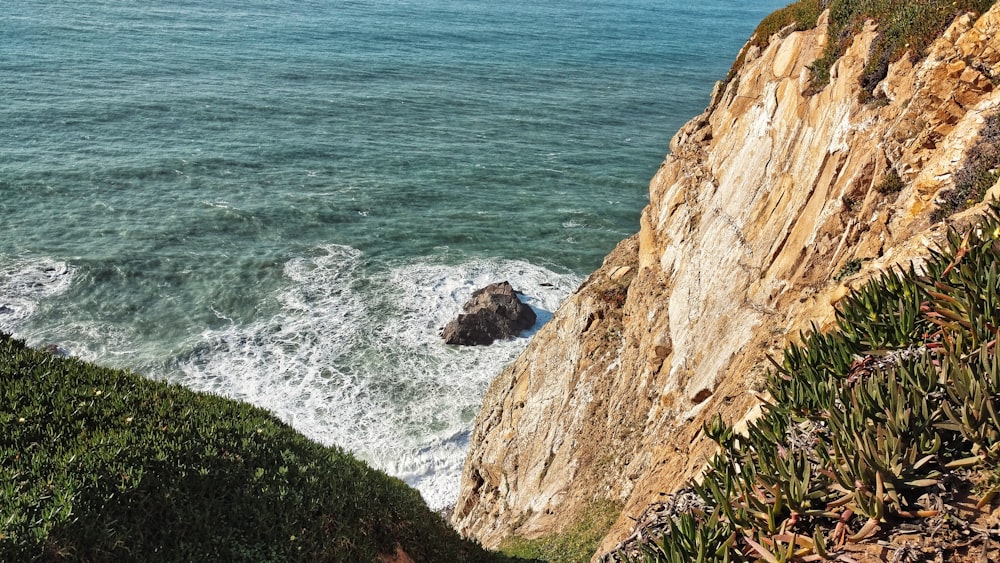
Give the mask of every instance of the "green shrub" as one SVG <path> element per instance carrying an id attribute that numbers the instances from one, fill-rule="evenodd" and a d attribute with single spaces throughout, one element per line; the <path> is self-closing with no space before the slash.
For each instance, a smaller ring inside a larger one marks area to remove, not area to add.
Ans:
<path id="1" fill-rule="evenodd" d="M 888 195 L 896 193 L 900 191 L 906 186 L 898 174 L 894 169 L 890 169 L 882 179 L 875 187 L 875 189 L 879 194 Z"/>
<path id="2" fill-rule="evenodd" d="M 702 482 L 690 484 L 702 501 L 697 512 L 675 516 L 660 536 L 611 557 L 621 561 L 721 561 L 752 560 L 785 561 L 834 557 L 845 541 L 863 541 L 903 519 L 917 519 L 941 515 L 933 500 L 944 487 L 977 487 L 986 503 L 1000 490 L 1000 360 L 996 353 L 1000 312 L 1000 205 L 994 205 L 984 219 L 963 236 L 950 231 L 946 247 L 933 253 L 924 270 L 889 271 L 845 298 L 838 309 L 838 329 L 825 334 L 815 330 L 802 344 L 789 346 L 767 382 L 772 401 L 742 436 L 717 417 L 704 427 L 705 434 L 719 444 L 719 452 L 710 460 Z M 958 526 L 958 512 L 952 511 L 944 521 Z M 968 468 L 983 468 L 977 483 Z"/>
<path id="3" fill-rule="evenodd" d="M 113 370 L 27 348 L 22 342 L 0 333 L 0 519 L 0 561 L 374 561 L 379 553 L 394 553 L 398 544 L 417 561 L 481 561 L 506 560 L 463 540 L 404 483 L 372 469 L 338 448 L 327 448 L 310 441 L 260 408 Z"/>
<path id="4" fill-rule="evenodd" d="M 844 265 L 835 275 L 833 279 L 838 282 L 860 272 L 863 260 L 859 258 L 851 258 Z"/>

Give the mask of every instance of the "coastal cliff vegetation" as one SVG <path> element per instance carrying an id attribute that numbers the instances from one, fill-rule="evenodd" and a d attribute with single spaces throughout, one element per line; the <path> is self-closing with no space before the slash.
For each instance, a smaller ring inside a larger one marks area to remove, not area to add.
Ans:
<path id="1" fill-rule="evenodd" d="M 771 37 L 776 33 L 798 31 L 815 27 L 822 12 L 829 9 L 829 25 L 826 44 L 821 56 L 811 65 L 813 89 L 817 91 L 829 83 L 831 66 L 844 54 L 858 32 L 870 21 L 878 26 L 878 36 L 873 44 L 860 84 L 862 101 L 875 100 L 873 89 L 886 75 L 890 63 L 907 54 L 914 60 L 922 59 L 927 48 L 957 16 L 970 12 L 983 13 L 994 4 L 996 0 L 929 0 L 918 2 L 907 0 L 800 0 L 770 15 L 760 23 L 749 45 L 761 48 L 766 47 Z M 733 66 L 734 71 L 742 66 L 743 54 Z"/>
<path id="2" fill-rule="evenodd" d="M 945 192 L 942 196 L 939 208 L 932 215 L 932 220 L 940 221 L 952 214 L 966 209 L 983 200 L 987 192 L 1000 178 L 1000 114 L 993 114 L 987 118 L 979 136 L 979 140 L 972 148 L 955 175 L 955 187 Z"/>
<path id="3" fill-rule="evenodd" d="M 8 335 L 0 334 L 0 519 L 0 561 L 347 561 L 509 561 L 461 538 L 403 482 L 371 468 L 348 453 L 312 442 L 264 410 L 234 401 L 33 349 Z"/>
<path id="4" fill-rule="evenodd" d="M 702 478 L 671 498 L 687 498 L 682 511 L 674 501 L 664 511 L 675 513 L 658 530 L 606 559 L 626 562 L 795 561 L 846 560 L 878 539 L 896 561 L 923 560 L 936 554 L 950 561 L 981 547 L 983 558 L 998 533 L 994 523 L 983 522 L 1000 487 L 1000 358 L 995 354 L 1000 332 L 1000 220 L 995 203 L 985 218 L 965 233 L 949 232 L 948 243 L 923 266 L 885 272 L 845 298 L 837 311 L 837 329 L 804 336 L 802 344 L 789 346 L 768 380 L 762 415 L 741 434 L 717 416 L 703 430 L 719 447 Z M 929 546 L 920 539 L 935 535 Z"/>

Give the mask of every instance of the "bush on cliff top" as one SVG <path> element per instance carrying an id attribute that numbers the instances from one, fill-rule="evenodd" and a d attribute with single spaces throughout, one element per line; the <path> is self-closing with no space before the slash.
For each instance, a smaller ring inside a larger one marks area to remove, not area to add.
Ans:
<path id="1" fill-rule="evenodd" d="M 855 36 L 863 27 L 866 20 L 874 20 L 878 25 L 878 33 L 861 80 L 862 101 L 870 99 L 873 89 L 886 75 L 889 63 L 898 59 L 908 52 L 915 58 L 923 57 L 928 46 L 945 31 L 956 16 L 969 12 L 983 13 L 994 4 L 996 0 L 800 0 L 770 15 L 760 23 L 751 40 L 751 45 L 766 47 L 771 36 L 784 29 L 801 30 L 814 28 L 822 11 L 830 8 L 830 22 L 826 47 L 820 58 L 811 65 L 813 89 L 820 89 L 829 82 L 832 65 L 842 56 Z M 735 71 L 742 63 L 742 56 L 733 67 Z"/>
<path id="2" fill-rule="evenodd" d="M 398 544 L 417 561 L 507 561 L 463 540 L 404 483 L 372 469 L 338 448 L 327 448 L 310 441 L 262 409 L 233 401 L 27 348 L 22 342 L 0 333 L 0 561 L 374 561 L 379 554 L 394 554 Z"/>
<path id="3" fill-rule="evenodd" d="M 703 431 L 720 445 L 702 480 L 686 493 L 697 498 L 694 510 L 680 511 L 663 527 L 664 533 L 612 558 L 621 561 L 800 561 L 836 559 L 846 544 L 891 538 L 891 532 L 904 522 L 913 533 L 936 534 L 940 553 L 950 557 L 978 541 L 989 545 L 989 535 L 949 544 L 945 531 L 971 533 L 972 525 L 954 503 L 963 491 L 987 506 L 1000 490 L 1000 357 L 996 353 L 1000 332 L 1000 207 L 995 203 L 985 218 L 963 236 L 951 230 L 946 248 L 934 253 L 925 268 L 885 273 L 844 299 L 837 313 L 838 328 L 826 334 L 815 332 L 800 345 L 789 346 L 767 382 L 772 400 L 743 436 L 717 417 Z"/>

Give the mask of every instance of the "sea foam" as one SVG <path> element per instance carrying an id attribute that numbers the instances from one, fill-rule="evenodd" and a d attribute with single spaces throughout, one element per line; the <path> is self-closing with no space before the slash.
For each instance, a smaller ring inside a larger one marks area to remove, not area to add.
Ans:
<path id="1" fill-rule="evenodd" d="M 70 287 L 76 269 L 65 262 L 47 258 L 3 260 L 0 256 L 0 331 L 17 334 L 43 300 L 62 294 Z"/>
<path id="2" fill-rule="evenodd" d="M 528 335 L 483 347 L 462 348 L 445 345 L 438 334 L 445 323 L 456 315 L 474 290 L 491 282 L 507 280 L 525 295 L 523 299 L 536 310 L 541 325 L 580 280 L 576 275 L 559 274 L 523 261 L 476 260 L 456 265 L 419 260 L 376 271 L 369 269 L 361 252 L 347 246 L 327 245 L 311 255 L 292 259 L 285 266 L 286 285 L 273 295 L 281 311 L 258 322 L 245 325 L 234 322 L 224 329 L 203 332 L 177 365 L 186 386 L 245 400 L 268 409 L 309 437 L 327 445 L 336 444 L 418 488 L 432 507 L 439 508 L 454 502 L 458 492 L 458 482 L 472 424 L 488 382 L 525 347 Z"/>

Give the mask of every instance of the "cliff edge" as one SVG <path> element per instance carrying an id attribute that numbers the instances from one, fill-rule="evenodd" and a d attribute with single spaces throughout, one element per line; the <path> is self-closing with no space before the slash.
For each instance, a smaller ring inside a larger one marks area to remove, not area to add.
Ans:
<path id="1" fill-rule="evenodd" d="M 858 86 L 879 31 L 871 22 L 856 34 L 830 72 L 830 83 L 815 93 L 808 68 L 824 52 L 830 16 L 824 12 L 814 30 L 776 33 L 763 48 L 748 45 L 732 78 L 715 91 L 708 109 L 683 127 L 671 141 L 670 153 L 650 183 L 650 204 L 643 210 L 640 232 L 619 245 L 534 338 L 524 353 L 492 382 L 476 421 L 453 522 L 460 532 L 494 548 L 509 536 L 532 538 L 561 532 L 597 505 L 621 507 L 620 515 L 598 549 L 605 553 L 631 533 L 634 522 L 645 508 L 698 474 L 715 445 L 701 433 L 702 423 L 719 412 L 730 423 L 752 415 L 768 361 L 802 330 L 832 321 L 836 301 L 872 272 L 923 258 L 942 237 L 948 222 L 963 222 L 976 213 L 977 206 L 941 222 L 932 220 L 989 117 L 1000 109 L 1000 6 L 978 17 L 969 14 L 956 18 L 920 61 L 908 55 L 889 65 L 887 75 L 864 97 Z"/>

